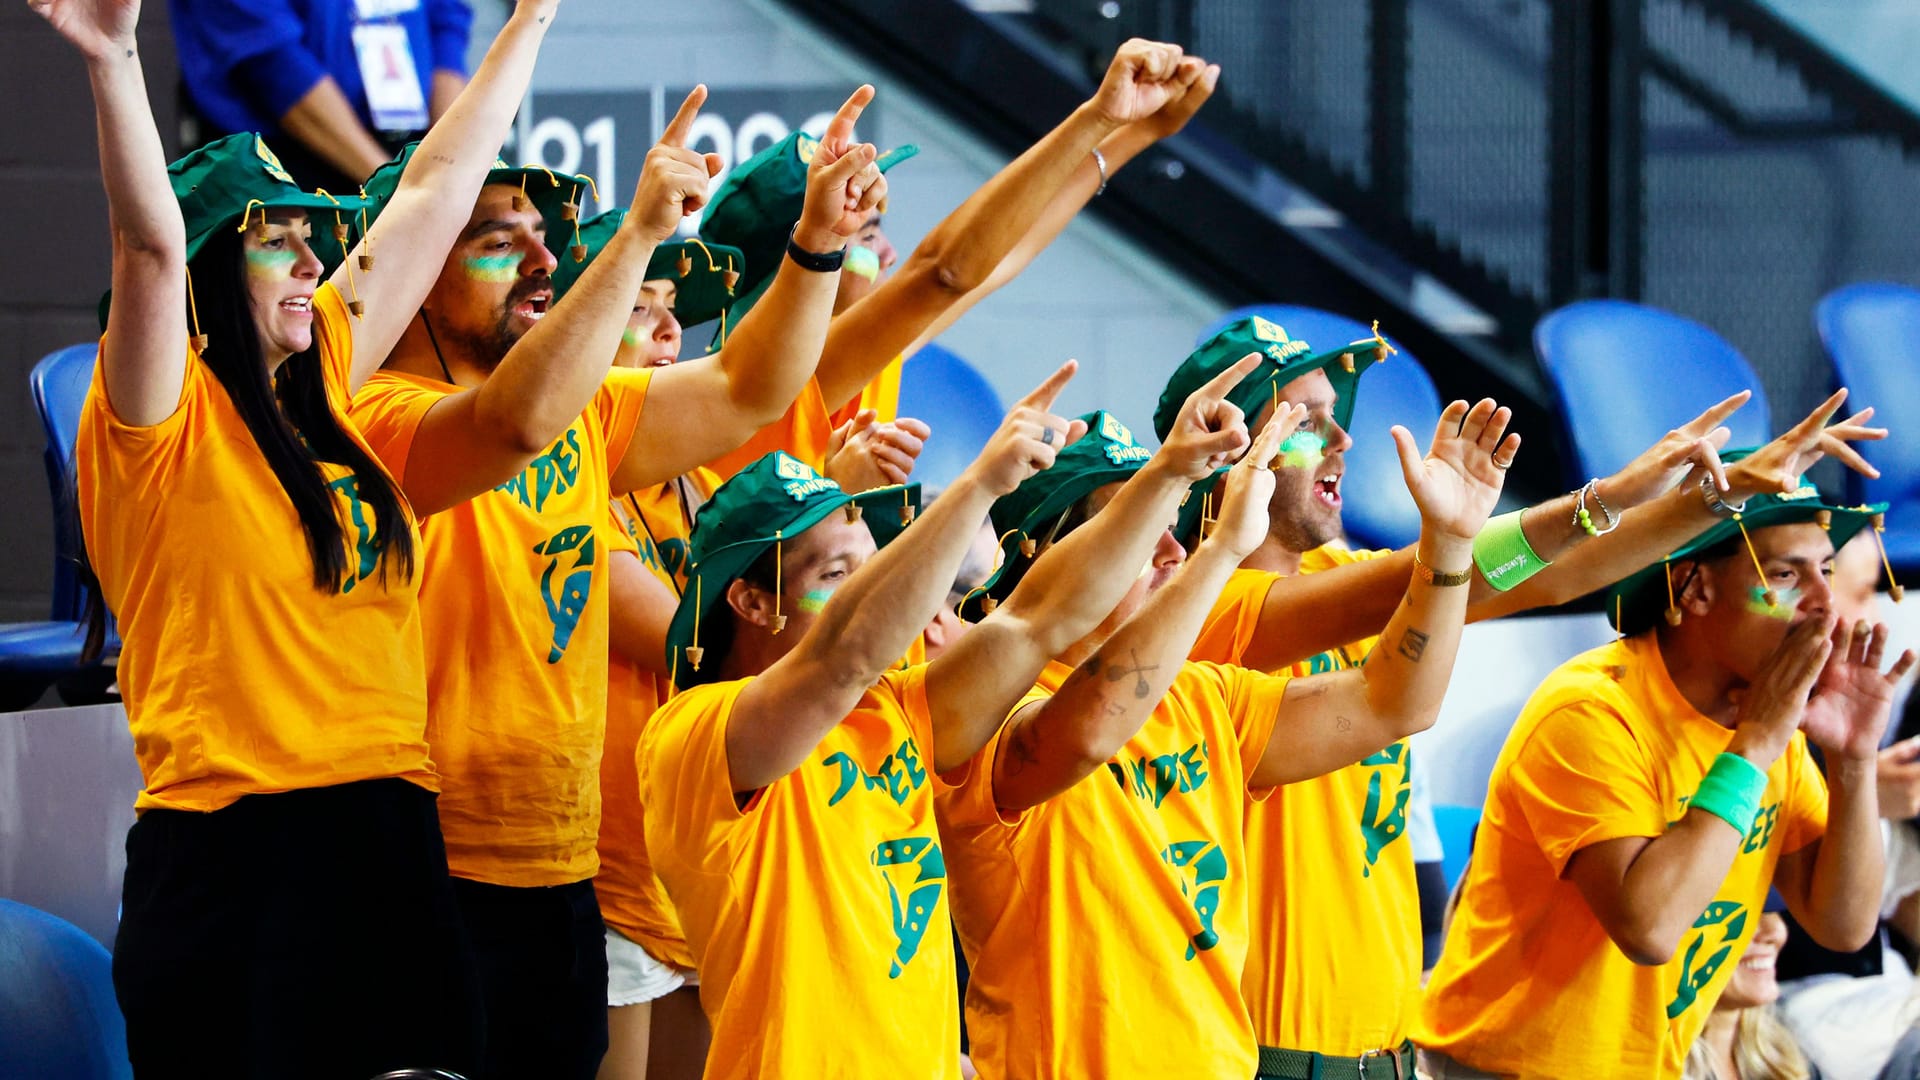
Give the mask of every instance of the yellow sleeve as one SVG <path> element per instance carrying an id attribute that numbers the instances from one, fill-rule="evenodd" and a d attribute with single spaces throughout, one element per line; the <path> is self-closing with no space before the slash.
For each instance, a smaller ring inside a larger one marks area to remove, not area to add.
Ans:
<path id="1" fill-rule="evenodd" d="M 1240 662 L 1255 635 L 1268 591 L 1280 575 L 1266 571 L 1236 570 L 1211 609 L 1189 655 L 1190 660 L 1231 665 Z"/>
<path id="2" fill-rule="evenodd" d="M 1504 778 L 1542 853 L 1559 876 L 1572 856 L 1586 846 L 1628 836 L 1656 838 L 1668 829 L 1662 800 L 1652 780 L 1657 770 L 1614 708 L 1591 699 L 1562 706 L 1541 719 L 1512 760 Z"/>
<path id="3" fill-rule="evenodd" d="M 391 475 L 404 484 L 412 441 L 426 413 L 443 398 L 458 390 L 429 387 L 386 372 L 376 372 L 353 398 L 349 407 L 349 417 Z"/>
<path id="4" fill-rule="evenodd" d="M 631 369 L 616 367 L 611 370 L 591 403 L 590 410 L 600 425 L 605 440 L 609 478 L 618 469 L 629 448 L 641 417 L 652 374 L 651 369 Z"/>
<path id="5" fill-rule="evenodd" d="M 1807 846 L 1823 836 L 1827 826 L 1829 796 L 1823 774 L 1809 751 L 1804 734 L 1796 733 L 1788 749 L 1787 791 L 1785 796 L 1787 820 L 1781 853 L 1791 853 Z"/>
<path id="6" fill-rule="evenodd" d="M 649 821 L 665 824 L 669 840 L 663 851 L 653 851 L 655 859 L 671 859 L 701 873 L 727 874 L 733 855 L 733 840 L 755 801 L 745 811 L 735 799 L 726 754 L 726 730 L 734 704 L 748 680 L 694 687 L 663 704 L 647 724 L 638 755 L 641 794 L 650 810 Z M 648 831 L 650 847 L 658 835 L 652 827 Z"/>
<path id="7" fill-rule="evenodd" d="M 312 298 L 314 338 L 322 365 L 324 383 L 328 393 L 338 407 L 344 409 L 352 396 L 349 388 L 353 354 L 352 317 L 338 289 L 330 282 L 323 282 Z"/>
<path id="8" fill-rule="evenodd" d="M 1243 761 L 1250 776 L 1266 751 L 1274 731 L 1285 690 L 1292 676 L 1268 674 L 1242 668 L 1211 665 L 1192 665 L 1209 669 L 1222 681 L 1227 719 L 1237 735 Z"/>

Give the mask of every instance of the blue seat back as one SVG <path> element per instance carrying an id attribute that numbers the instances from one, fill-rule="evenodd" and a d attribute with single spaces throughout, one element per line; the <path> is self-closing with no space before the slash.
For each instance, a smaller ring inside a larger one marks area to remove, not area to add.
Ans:
<path id="1" fill-rule="evenodd" d="M 913 476 L 929 494 L 940 491 L 953 481 L 979 453 L 998 428 L 1005 413 L 1001 400 L 986 379 L 961 357 L 938 345 L 928 344 L 905 361 L 902 370 L 898 415 L 925 421 L 933 432 L 916 464 Z"/>
<path id="2" fill-rule="evenodd" d="M 1900 284 L 1858 283 L 1829 293 L 1815 306 L 1816 329 L 1833 364 L 1839 384 L 1851 390 L 1847 412 L 1870 405 L 1876 409 L 1872 424 L 1890 429 L 1886 440 L 1858 444 L 1863 455 L 1882 472 L 1880 479 L 1868 479 L 1847 469 L 1850 497 L 1860 501 L 1886 501 L 1896 505 L 1920 503 L 1920 397 L 1920 291 Z"/>
<path id="3" fill-rule="evenodd" d="M 43 358 L 30 373 L 30 390 L 46 435 L 43 459 L 53 500 L 55 531 L 54 595 L 51 618 L 62 621 L 79 621 L 83 615 L 85 598 L 74 563 L 81 549 L 77 520 L 67 507 L 73 493 L 73 459 L 82 409 L 92 378 L 98 346 L 90 343 L 63 348 Z"/>
<path id="4" fill-rule="evenodd" d="M 1769 406 L 1754 370 L 1732 345 L 1706 326 L 1656 308 L 1618 300 L 1579 301 L 1550 313 L 1535 326 L 1534 346 L 1556 397 L 1572 472 L 1565 479 L 1570 486 L 1610 475 L 1667 434 L 1717 402 L 1746 388 L 1755 396 L 1729 420 L 1732 448 L 1761 445 L 1772 438 Z"/>
<path id="5" fill-rule="evenodd" d="M 0 1077 L 58 1077 L 64 1080 L 131 1080 L 124 1023 L 115 999 L 109 953 L 88 935 L 61 919 L 14 901 L 0 899 Z"/>
<path id="6" fill-rule="evenodd" d="M 1345 453 L 1343 524 L 1353 547 L 1396 548 L 1416 541 L 1419 533 L 1419 512 L 1406 488 L 1389 430 L 1395 424 L 1406 426 L 1423 446 L 1430 437 L 1442 409 L 1436 386 L 1416 359 L 1392 338 L 1388 341 L 1401 351 L 1386 362 L 1369 367 L 1360 381 L 1351 421 L 1354 446 Z M 1316 351 L 1372 336 L 1371 328 L 1357 321 L 1319 309 L 1279 304 L 1264 304 L 1237 309 L 1220 318 L 1199 340 L 1204 341 L 1230 321 L 1256 314 L 1280 325 L 1292 338 L 1307 341 Z"/>
<path id="7" fill-rule="evenodd" d="M 1436 805 L 1433 809 L 1435 824 L 1443 849 L 1442 870 L 1449 891 L 1455 889 L 1464 873 L 1472 850 L 1476 831 L 1482 815 L 1482 809 L 1476 806 Z"/>

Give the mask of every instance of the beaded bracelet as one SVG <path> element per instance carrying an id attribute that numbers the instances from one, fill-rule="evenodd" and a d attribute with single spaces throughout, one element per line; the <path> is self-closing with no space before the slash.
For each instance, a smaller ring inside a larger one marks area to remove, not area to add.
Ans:
<path id="1" fill-rule="evenodd" d="M 1603 536 L 1617 529 L 1622 517 L 1609 509 L 1599 497 L 1597 489 L 1598 479 L 1591 479 L 1576 492 L 1576 508 L 1573 523 L 1591 537 Z M 1604 529 L 1595 527 L 1586 504 L 1589 495 L 1606 517 L 1608 524 Z"/>

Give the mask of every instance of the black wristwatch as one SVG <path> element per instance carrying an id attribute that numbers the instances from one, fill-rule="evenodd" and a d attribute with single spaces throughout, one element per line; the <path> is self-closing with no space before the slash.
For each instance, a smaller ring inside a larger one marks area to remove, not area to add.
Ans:
<path id="1" fill-rule="evenodd" d="M 793 237 L 797 227 L 790 233 L 786 248 L 787 256 L 803 269 L 814 272 L 829 273 L 841 270 L 845 257 L 845 247 L 829 253 L 818 253 L 809 251 L 798 245 Z"/>

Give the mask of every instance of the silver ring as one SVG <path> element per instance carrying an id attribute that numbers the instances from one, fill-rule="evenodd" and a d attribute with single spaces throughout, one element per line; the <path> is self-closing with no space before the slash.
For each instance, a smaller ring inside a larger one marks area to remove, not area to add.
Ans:
<path id="1" fill-rule="evenodd" d="M 1041 442 L 1047 446 L 1052 446 L 1055 439 L 1055 433 L 1052 428 L 1043 426 L 1041 437 Z"/>
<path id="2" fill-rule="evenodd" d="M 1497 456 L 1492 458 L 1492 463 L 1494 467 L 1503 471 L 1509 469 L 1512 463 L 1511 459 L 1505 462 L 1500 461 Z"/>

